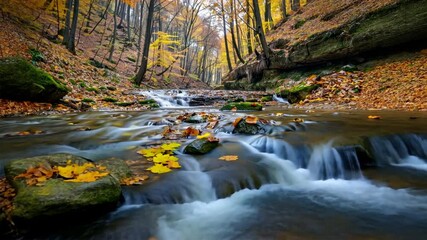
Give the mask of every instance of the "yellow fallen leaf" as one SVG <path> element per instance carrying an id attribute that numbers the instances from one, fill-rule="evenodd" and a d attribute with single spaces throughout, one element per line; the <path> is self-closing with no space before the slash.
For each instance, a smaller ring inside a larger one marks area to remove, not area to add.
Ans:
<path id="1" fill-rule="evenodd" d="M 169 161 L 168 163 L 168 167 L 171 168 L 181 168 L 181 166 L 178 161 Z"/>
<path id="2" fill-rule="evenodd" d="M 172 143 L 167 144 L 163 144 L 162 143 L 161 148 L 168 151 L 173 151 L 180 147 L 181 145 L 181 144 L 174 142 Z"/>
<path id="3" fill-rule="evenodd" d="M 152 173 L 156 173 L 160 174 L 170 172 L 171 170 L 171 169 L 161 164 L 155 164 L 155 165 L 149 168 L 146 169 L 152 172 Z"/>
<path id="4" fill-rule="evenodd" d="M 153 162 L 158 163 L 167 163 L 169 161 L 176 161 L 179 159 L 176 157 L 172 156 L 168 154 L 158 154 L 153 158 Z"/>
<path id="5" fill-rule="evenodd" d="M 202 135 L 197 136 L 197 139 L 204 139 L 209 137 L 212 135 L 208 132 Z"/>
<path id="6" fill-rule="evenodd" d="M 219 158 L 220 160 L 229 161 L 234 161 L 238 160 L 238 156 L 236 155 L 226 155 L 224 156 L 223 156 Z"/>
<path id="7" fill-rule="evenodd" d="M 381 119 L 381 116 L 370 115 L 369 114 L 368 119 L 374 119 L 378 120 Z"/>

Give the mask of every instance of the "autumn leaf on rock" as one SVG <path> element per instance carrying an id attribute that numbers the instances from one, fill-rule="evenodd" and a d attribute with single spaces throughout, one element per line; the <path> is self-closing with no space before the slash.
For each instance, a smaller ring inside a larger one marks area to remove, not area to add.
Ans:
<path id="1" fill-rule="evenodd" d="M 204 139 L 209 137 L 212 135 L 208 132 L 202 135 L 197 136 L 197 139 Z"/>
<path id="2" fill-rule="evenodd" d="M 173 142 L 175 143 L 173 143 L 165 144 L 161 145 L 161 148 L 165 150 L 172 151 L 173 151 L 180 147 L 182 145 L 178 143 Z"/>
<path id="3" fill-rule="evenodd" d="M 109 174 L 108 172 L 90 171 L 89 172 L 80 174 L 75 178 L 73 179 L 69 179 L 63 181 L 67 182 L 92 182 L 97 180 L 98 179 L 108 175 Z"/>
<path id="4" fill-rule="evenodd" d="M 161 164 L 155 164 L 155 165 L 149 168 L 146 169 L 152 172 L 152 173 L 156 173 L 160 174 L 170 172 L 171 170 L 171 169 Z"/>
<path id="5" fill-rule="evenodd" d="M 238 156 L 236 155 L 226 155 L 221 157 L 218 159 L 225 161 L 234 161 L 238 160 Z"/>
<path id="6" fill-rule="evenodd" d="M 247 122 L 245 123 L 252 124 L 256 124 L 258 121 L 258 117 L 254 116 L 247 116 L 245 120 Z"/>
<path id="7" fill-rule="evenodd" d="M 181 168 L 181 166 L 178 161 L 169 161 L 167 166 L 170 168 Z"/>
<path id="8" fill-rule="evenodd" d="M 167 163 L 169 161 L 176 161 L 179 159 L 176 157 L 172 156 L 168 154 L 158 154 L 153 158 L 153 162 L 158 163 Z"/>
<path id="9" fill-rule="evenodd" d="M 233 123 L 233 125 L 235 128 L 238 124 L 242 119 L 243 118 L 239 117 L 235 119 Z"/>
<path id="10" fill-rule="evenodd" d="M 195 136 L 199 135 L 200 134 L 200 130 L 196 129 L 192 127 L 189 127 L 185 129 L 182 134 L 182 137 Z"/>

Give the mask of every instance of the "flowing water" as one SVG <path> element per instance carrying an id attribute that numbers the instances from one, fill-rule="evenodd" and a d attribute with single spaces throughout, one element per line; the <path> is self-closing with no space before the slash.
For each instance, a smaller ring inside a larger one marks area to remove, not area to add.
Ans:
<path id="1" fill-rule="evenodd" d="M 136 153 L 137 147 L 158 142 L 167 120 L 187 112 L 205 111 L 221 115 L 221 121 L 215 135 L 222 140 L 220 146 L 208 154 L 195 156 L 178 153 L 182 169 L 161 176 L 156 180 L 140 186 L 123 187 L 123 203 L 114 211 L 92 221 L 42 232 L 32 233 L 32 237 L 42 239 L 115 239 L 208 239 L 427 239 L 427 113 L 382 111 L 378 112 L 358 111 L 319 111 L 308 113 L 302 110 L 294 110 L 279 106 L 260 112 L 221 112 L 214 108 L 174 108 L 187 105 L 184 92 L 178 103 L 175 98 L 168 98 L 161 92 L 152 92 L 152 98 L 160 102 L 164 109 L 141 112 L 99 112 L 0 119 L 0 167 L 12 159 L 63 152 L 79 155 L 96 161 L 105 158 L 140 159 Z M 249 136 L 231 134 L 233 119 L 249 114 L 274 121 L 275 125 L 266 134 Z M 229 162 L 217 160 L 222 155 L 238 155 L 240 160 Z M 25 131 L 43 131 L 36 135 L 20 136 L 16 134 Z M 367 115 L 382 115 L 382 120 L 368 120 Z M 292 122 L 296 118 L 304 118 L 303 123 Z M 189 124 L 184 123 L 178 128 L 186 128 Z"/>

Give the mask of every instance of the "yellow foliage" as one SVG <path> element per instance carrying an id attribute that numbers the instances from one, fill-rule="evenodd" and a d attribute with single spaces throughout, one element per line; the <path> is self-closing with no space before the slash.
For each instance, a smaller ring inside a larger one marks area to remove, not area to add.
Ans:
<path id="1" fill-rule="evenodd" d="M 161 148 L 168 151 L 173 151 L 180 147 L 181 145 L 182 144 L 178 143 L 172 142 L 174 143 L 165 144 L 161 145 Z"/>
<path id="2" fill-rule="evenodd" d="M 234 161 L 238 160 L 238 156 L 234 155 L 226 155 L 221 157 L 218 159 L 225 161 Z"/>
<path id="3" fill-rule="evenodd" d="M 178 158 L 170 155 L 168 154 L 162 155 L 164 154 L 158 154 L 153 158 L 153 162 L 158 163 L 166 163 L 170 161 L 172 161 L 173 162 L 178 160 Z"/>
<path id="4" fill-rule="evenodd" d="M 76 178 L 64 180 L 66 182 L 92 182 L 97 180 L 98 179 L 108 175 L 109 174 L 108 172 L 90 171 L 88 172 L 79 174 Z"/>
<path id="5" fill-rule="evenodd" d="M 211 135 L 212 134 L 208 132 L 202 135 L 197 136 L 197 139 L 205 139 L 210 137 Z"/>
<path id="6" fill-rule="evenodd" d="M 165 150 L 161 148 L 149 148 L 147 149 L 142 149 L 137 152 L 139 154 L 143 155 L 145 157 L 153 157 L 157 154 L 164 153 Z"/>
<path id="7" fill-rule="evenodd" d="M 171 170 L 171 169 L 161 164 L 155 164 L 155 165 L 147 169 L 148 170 L 152 172 L 152 173 L 156 173 L 160 174 L 170 172 Z"/>

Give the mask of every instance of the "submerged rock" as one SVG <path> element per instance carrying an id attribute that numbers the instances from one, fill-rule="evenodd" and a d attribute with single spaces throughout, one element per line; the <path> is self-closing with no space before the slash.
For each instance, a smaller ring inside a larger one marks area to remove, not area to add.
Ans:
<path id="1" fill-rule="evenodd" d="M 86 214 L 105 211 L 117 205 L 120 199 L 121 193 L 119 178 L 127 176 L 128 173 L 124 166 L 117 160 L 107 160 L 103 162 L 107 169 L 114 168 L 109 175 L 100 178 L 92 182 L 66 182 L 61 178 L 50 178 L 44 182 L 40 186 L 34 185 L 27 185 L 25 179 L 19 178 L 15 179 L 16 176 L 24 172 L 31 167 L 44 166 L 48 167 L 61 166 L 65 166 L 68 161 L 79 165 L 90 162 L 80 157 L 68 154 L 55 154 L 53 155 L 41 156 L 23 159 L 14 160 L 8 163 L 5 167 L 5 173 L 8 180 L 17 191 L 17 194 L 13 202 L 14 206 L 12 213 L 12 219 L 16 222 L 27 222 L 31 220 L 55 221 L 63 216 L 81 216 L 83 212 Z"/>
<path id="2" fill-rule="evenodd" d="M 204 154 L 209 152 L 216 148 L 219 144 L 219 142 L 217 141 L 210 141 L 207 139 L 197 139 L 195 140 L 185 147 L 184 152 L 184 153 L 191 154 Z"/>
<path id="3" fill-rule="evenodd" d="M 307 95 L 309 95 L 311 92 L 319 87 L 318 85 L 299 85 L 290 89 L 286 89 L 281 91 L 278 95 L 283 98 L 285 98 L 287 99 L 289 103 L 297 103 L 300 101 L 305 99 Z"/>
<path id="4" fill-rule="evenodd" d="M 5 59 L 0 59 L 0 98 L 5 98 L 15 100 L 24 100 L 40 102 L 57 102 L 67 94 L 68 90 L 64 85 L 57 81 L 50 75 L 44 71 L 34 66 L 25 60 L 20 58 L 7 58 Z"/>
<path id="5" fill-rule="evenodd" d="M 201 116 L 197 114 L 192 116 L 191 116 L 183 121 L 186 121 L 184 122 L 191 123 L 201 123 L 206 122 L 206 119 L 205 119 Z"/>

